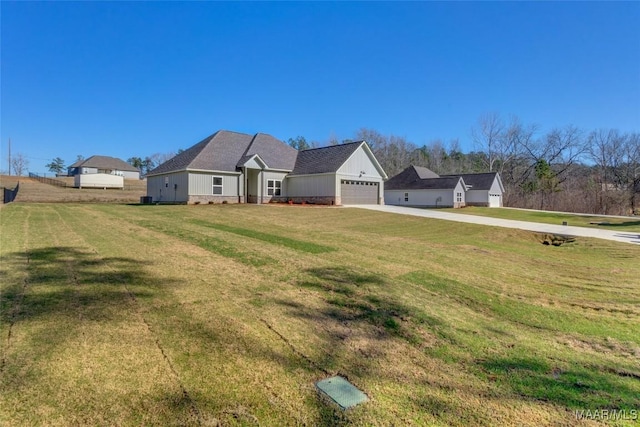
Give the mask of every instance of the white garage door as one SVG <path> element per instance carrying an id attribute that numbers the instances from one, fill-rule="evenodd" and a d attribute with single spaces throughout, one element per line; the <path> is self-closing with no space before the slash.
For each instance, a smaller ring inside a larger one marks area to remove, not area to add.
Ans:
<path id="1" fill-rule="evenodd" d="M 501 196 L 498 194 L 489 194 L 489 207 L 500 207 L 501 205 L 500 200 Z"/>
<path id="2" fill-rule="evenodd" d="M 342 204 L 378 204 L 379 184 L 376 182 L 347 180 L 341 180 L 341 198 Z"/>

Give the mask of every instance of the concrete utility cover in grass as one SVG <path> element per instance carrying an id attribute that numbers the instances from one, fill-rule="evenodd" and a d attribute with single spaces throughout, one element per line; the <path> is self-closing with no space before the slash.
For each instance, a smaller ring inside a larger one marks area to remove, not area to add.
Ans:
<path id="1" fill-rule="evenodd" d="M 318 389 L 338 404 L 343 410 L 359 404 L 368 400 L 368 397 L 361 391 L 345 379 L 339 376 L 335 376 L 317 382 L 316 385 Z"/>

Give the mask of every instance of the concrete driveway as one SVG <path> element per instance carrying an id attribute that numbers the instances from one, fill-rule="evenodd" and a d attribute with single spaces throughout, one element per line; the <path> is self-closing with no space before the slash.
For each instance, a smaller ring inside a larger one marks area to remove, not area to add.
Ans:
<path id="1" fill-rule="evenodd" d="M 640 245 L 640 233 L 635 232 L 629 233 L 600 229 L 529 222 L 494 218 L 454 213 L 431 209 L 425 209 L 386 205 L 346 205 L 347 208 L 358 208 L 384 212 L 445 220 L 501 227 L 526 230 L 536 232 L 570 236 L 596 238 Z"/>

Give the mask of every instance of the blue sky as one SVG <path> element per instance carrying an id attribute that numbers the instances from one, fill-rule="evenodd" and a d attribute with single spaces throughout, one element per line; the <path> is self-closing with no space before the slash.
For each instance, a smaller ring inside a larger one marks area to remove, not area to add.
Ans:
<path id="1" fill-rule="evenodd" d="M 79 155 L 108 154 L 123 159 L 185 149 L 221 128 L 249 133 L 265 132 L 283 140 L 301 135 L 309 141 L 327 142 L 332 136 L 340 140 L 350 138 L 363 126 L 404 137 L 419 145 L 459 138 L 464 152 L 472 150 L 470 131 L 481 114 L 491 112 L 518 116 L 523 122 L 538 124 L 544 131 L 556 126 L 574 125 L 583 129 L 616 128 L 622 131 L 640 131 L 640 2 L 314 2 L 310 3 L 132 2 L 1 2 L 1 170 L 7 170 L 7 141 L 11 138 L 12 152 L 27 155 L 32 172 L 46 172 L 45 164 L 58 155 L 69 165 Z"/>

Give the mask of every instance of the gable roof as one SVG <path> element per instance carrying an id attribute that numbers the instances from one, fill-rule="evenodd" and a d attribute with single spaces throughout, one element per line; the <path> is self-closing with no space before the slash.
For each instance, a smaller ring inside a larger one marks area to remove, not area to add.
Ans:
<path id="1" fill-rule="evenodd" d="M 385 182 L 385 189 L 409 189 L 426 188 L 431 185 L 422 181 L 431 179 L 436 179 L 440 178 L 436 173 L 426 168 L 412 165 Z M 444 185 L 445 181 L 439 181 Z M 420 187 L 419 185 L 423 185 L 425 187 Z M 428 188 L 434 188 L 433 186 Z"/>
<path id="2" fill-rule="evenodd" d="M 345 162 L 361 147 L 369 157 L 375 167 L 383 178 L 388 177 L 365 141 L 356 141 L 347 143 L 303 150 L 298 153 L 296 163 L 291 175 L 303 175 L 327 173 L 336 173 Z"/>
<path id="3" fill-rule="evenodd" d="M 435 178 L 439 178 L 440 176 L 436 173 L 429 169 L 425 167 L 417 166 L 413 166 L 413 165 L 409 168 L 413 168 L 415 172 L 420 179 Z"/>
<path id="4" fill-rule="evenodd" d="M 452 175 L 442 175 L 442 177 L 454 177 L 459 176 L 463 177 L 465 184 L 469 187 L 469 190 L 489 190 L 493 184 L 493 183 L 497 176 L 499 180 L 499 177 L 498 172 L 491 172 L 487 173 L 462 174 Z M 502 188 L 502 184 L 500 180 L 500 187 Z"/>
<path id="5" fill-rule="evenodd" d="M 410 181 L 401 181 L 397 180 L 393 182 L 390 180 L 385 183 L 385 190 L 399 190 L 422 189 L 445 190 L 453 190 L 462 179 L 463 187 L 465 182 L 461 177 L 457 176 L 450 176 L 452 177 L 430 178 L 420 179 L 420 178 Z"/>
<path id="6" fill-rule="evenodd" d="M 95 155 L 85 159 L 77 161 L 67 168 L 89 167 L 92 168 L 107 169 L 125 171 L 139 172 L 139 169 L 120 159 L 108 156 Z"/>
<path id="7" fill-rule="evenodd" d="M 283 142 L 269 135 L 260 133 L 253 136 L 246 134 L 224 130 L 220 130 L 164 163 L 160 165 L 149 173 L 148 176 L 186 170 L 204 170 L 236 172 L 240 166 L 256 154 L 265 162 L 269 169 L 290 170 L 294 167 L 297 151 Z"/>
<path id="8" fill-rule="evenodd" d="M 337 172 L 338 170 L 357 149 L 359 148 L 363 141 L 354 142 L 304 150 L 299 152 L 295 167 L 292 171 L 292 175 L 301 175 L 325 173 Z"/>
<path id="9" fill-rule="evenodd" d="M 253 138 L 250 145 L 244 154 L 246 156 L 251 157 L 257 154 L 267 165 L 269 169 L 278 169 L 290 171 L 294 168 L 298 154 L 297 150 L 285 143 L 267 134 L 261 133 L 257 133 Z"/>
<path id="10" fill-rule="evenodd" d="M 385 182 L 385 189 L 393 190 L 412 189 L 446 189 L 455 188 L 460 177 L 468 190 L 490 190 L 493 182 L 497 179 L 502 191 L 505 191 L 498 172 L 463 174 L 457 174 L 439 175 L 426 168 L 412 165 Z"/>

